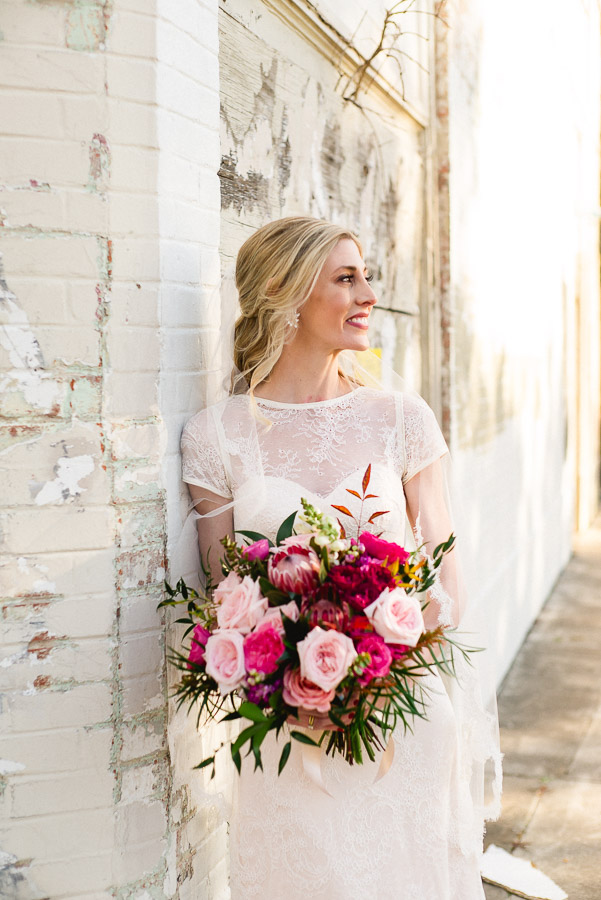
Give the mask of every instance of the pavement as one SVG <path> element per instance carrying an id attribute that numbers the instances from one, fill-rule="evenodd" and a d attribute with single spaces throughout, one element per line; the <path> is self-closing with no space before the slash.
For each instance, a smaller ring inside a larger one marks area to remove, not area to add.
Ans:
<path id="1" fill-rule="evenodd" d="M 576 536 L 573 555 L 522 647 L 503 684 L 499 698 L 502 749 L 505 755 L 503 809 L 499 822 L 489 824 L 484 846 L 493 843 L 522 858 L 530 860 L 568 894 L 570 900 L 601 900 L 601 516 L 588 531 Z M 486 900 L 503 900 L 514 895 L 498 887 L 485 884 Z"/>

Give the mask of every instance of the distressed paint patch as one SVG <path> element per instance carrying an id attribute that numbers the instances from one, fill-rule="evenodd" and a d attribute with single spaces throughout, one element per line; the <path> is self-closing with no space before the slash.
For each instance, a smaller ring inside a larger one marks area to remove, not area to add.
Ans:
<path id="1" fill-rule="evenodd" d="M 87 190 L 94 193 L 105 193 L 108 189 L 110 177 L 111 157 L 110 147 L 105 136 L 96 132 L 93 137 L 88 146 L 89 158 L 89 168 Z"/>
<path id="2" fill-rule="evenodd" d="M 0 775 L 9 775 L 14 774 L 25 769 L 25 765 L 22 763 L 10 760 L 0 759 Z"/>
<path id="3" fill-rule="evenodd" d="M 92 456 L 88 454 L 78 456 L 72 457 L 60 457 L 54 469 L 56 476 L 53 480 L 48 482 L 38 489 L 36 484 L 32 489 L 36 504 L 41 505 L 52 503 L 63 503 L 81 494 L 86 489 L 79 485 L 79 481 L 94 471 L 94 462 Z"/>
<path id="4" fill-rule="evenodd" d="M 95 0 L 76 0 L 73 6 L 69 11 L 66 18 L 65 35 L 66 46 L 70 49 L 85 52 L 92 52 L 104 49 L 109 28 L 112 3 Z"/>
<path id="5" fill-rule="evenodd" d="M 12 900 L 48 900 L 48 895 L 39 891 L 37 887 L 32 883 L 26 869 L 32 863 L 31 859 L 24 860 L 6 852 L 0 851 L 0 897 Z"/>
<path id="6" fill-rule="evenodd" d="M 60 385 L 43 371 L 45 367 L 43 355 L 38 342 L 29 324 L 25 311 L 19 306 L 15 294 L 10 290 L 4 277 L 3 265 L 0 259 L 0 344 L 7 352 L 13 368 L 0 383 L 0 390 L 21 389 L 27 402 L 33 408 L 47 413 L 56 414 L 60 408 L 61 390 Z"/>
<path id="7" fill-rule="evenodd" d="M 221 164 L 218 174 L 221 186 L 221 209 L 232 207 L 239 212 L 243 210 L 250 211 L 257 207 L 267 212 L 269 207 L 269 183 L 267 178 L 261 173 L 249 169 L 244 176 L 237 171 L 237 157 L 235 152 L 222 157 Z"/>

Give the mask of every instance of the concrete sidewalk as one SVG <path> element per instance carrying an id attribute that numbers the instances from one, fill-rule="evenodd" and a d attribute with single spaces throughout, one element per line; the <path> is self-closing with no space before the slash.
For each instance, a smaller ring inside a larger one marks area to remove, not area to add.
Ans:
<path id="1" fill-rule="evenodd" d="M 601 521 L 600 517 L 591 529 L 576 539 L 575 553 L 517 657 L 503 685 L 499 700 L 501 746 L 505 756 L 504 800 L 502 818 L 489 826 L 484 845 L 492 843 L 531 861 L 558 884 L 574 900 L 601 900 Z M 487 900 L 499 900 L 512 896 L 502 889 L 485 884 Z"/>

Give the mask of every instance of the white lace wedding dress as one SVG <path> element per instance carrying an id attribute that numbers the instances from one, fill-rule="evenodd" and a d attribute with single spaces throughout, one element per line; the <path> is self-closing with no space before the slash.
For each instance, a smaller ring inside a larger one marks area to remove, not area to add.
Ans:
<path id="1" fill-rule="evenodd" d="M 395 754 L 389 773 L 375 783 L 379 762 L 350 766 L 340 757 L 321 757 L 323 779 L 330 796 L 304 773 L 301 745 L 296 743 L 282 776 L 276 774 L 281 747 L 270 737 L 263 743 L 263 771 L 254 771 L 250 758 L 243 760 L 230 827 L 231 888 L 233 900 L 360 900 L 481 900 L 484 896 L 479 871 L 481 823 L 475 823 L 469 786 L 470 772 L 463 761 L 453 705 L 439 676 L 427 676 L 430 690 L 428 721 L 415 719 L 413 734 L 400 729 L 394 734 Z M 341 398 L 299 405 L 258 400 L 259 412 L 273 424 L 267 428 L 258 425 L 247 396 L 234 397 L 191 418 L 182 438 L 185 481 L 233 500 L 235 528 L 258 531 L 272 538 L 283 519 L 300 506 L 301 496 L 328 512 L 330 503 L 342 504 L 359 515 L 359 501 L 344 489 L 361 490 L 361 480 L 368 464 L 372 464 L 369 492 L 379 495 L 364 512 L 364 521 L 374 510 L 388 510 L 369 527 L 391 540 L 405 541 L 406 517 L 404 485 L 447 451 L 431 410 L 416 396 L 359 387 Z"/>

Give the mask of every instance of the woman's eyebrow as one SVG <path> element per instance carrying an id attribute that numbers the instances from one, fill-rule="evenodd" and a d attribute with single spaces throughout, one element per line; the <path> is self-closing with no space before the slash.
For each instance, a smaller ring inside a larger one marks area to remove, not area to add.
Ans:
<path id="1" fill-rule="evenodd" d="M 354 272 L 358 270 L 358 267 L 357 267 L 353 265 L 344 265 L 339 267 L 335 270 L 335 273 L 340 271 L 342 270 L 346 270 Z M 364 272 L 368 270 L 368 266 L 364 266 L 363 270 Z"/>

